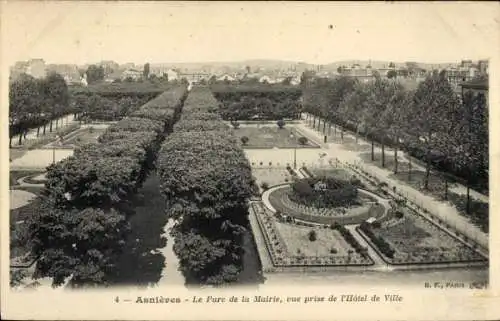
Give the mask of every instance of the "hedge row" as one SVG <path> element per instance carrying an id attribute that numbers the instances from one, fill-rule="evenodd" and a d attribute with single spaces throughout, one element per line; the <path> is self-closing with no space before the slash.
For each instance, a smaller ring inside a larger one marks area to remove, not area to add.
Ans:
<path id="1" fill-rule="evenodd" d="M 141 118 L 126 118 L 109 127 L 96 143 L 86 145 L 75 151 L 74 155 L 48 167 L 46 187 L 40 212 L 30 221 L 30 228 L 33 235 L 33 253 L 40 257 L 36 267 L 36 275 L 42 277 L 52 277 L 54 286 L 63 283 L 66 278 L 71 277 L 72 286 L 95 284 L 105 284 L 111 280 L 114 272 L 113 267 L 121 252 L 128 229 L 127 215 L 133 212 L 127 204 L 137 191 L 153 166 L 156 154 L 165 134 L 171 130 L 172 124 L 181 108 L 185 93 L 185 88 L 173 88 L 140 108 L 135 114 L 145 116 Z M 155 120 L 154 115 L 164 115 L 159 120 Z"/>
<path id="2" fill-rule="evenodd" d="M 301 107 L 298 101 L 302 94 L 301 89 L 297 87 L 278 85 L 256 85 L 250 86 L 246 85 L 238 86 L 233 85 L 229 86 L 225 85 L 213 85 L 211 88 L 215 97 L 220 103 L 220 112 L 224 120 L 253 120 L 257 119 L 264 120 L 273 120 L 285 118 L 290 119 L 298 119 Z"/>
<path id="3" fill-rule="evenodd" d="M 242 234 L 248 227 L 248 214 L 247 201 L 251 196 L 254 182 L 248 161 L 236 138 L 224 129 L 222 120 L 206 115 L 212 107 L 198 104 L 209 102 L 214 98 L 208 88 L 194 87 L 186 100 L 181 119 L 175 127 L 174 131 L 162 145 L 157 162 L 157 168 L 161 183 L 162 191 L 168 201 L 169 215 L 177 220 L 174 250 L 180 261 L 180 267 L 188 283 L 207 284 L 219 284 L 237 281 L 242 267 L 243 244 Z"/>
<path id="4" fill-rule="evenodd" d="M 363 233 L 368 236 L 368 237 L 383 254 L 389 258 L 392 259 L 394 258 L 395 250 L 381 237 L 376 236 L 373 232 L 370 224 L 366 222 L 362 222 L 359 227 Z"/>

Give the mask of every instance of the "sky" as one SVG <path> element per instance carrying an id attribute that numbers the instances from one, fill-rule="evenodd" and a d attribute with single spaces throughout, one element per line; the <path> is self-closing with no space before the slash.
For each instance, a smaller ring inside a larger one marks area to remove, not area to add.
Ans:
<path id="1" fill-rule="evenodd" d="M 13 0 L 1 3 L 2 59 L 10 65 L 15 61 L 41 57 L 48 63 L 72 63 L 81 64 L 109 60 L 139 63 L 161 63 L 219 61 L 237 61 L 249 59 L 275 59 L 324 64 L 347 59 L 434 62 L 455 62 L 465 58 L 476 59 L 488 58 L 499 51 L 500 7 L 497 3 L 415 3 L 285 2 L 121 2 L 117 1 L 103 2 L 33 2 Z"/>

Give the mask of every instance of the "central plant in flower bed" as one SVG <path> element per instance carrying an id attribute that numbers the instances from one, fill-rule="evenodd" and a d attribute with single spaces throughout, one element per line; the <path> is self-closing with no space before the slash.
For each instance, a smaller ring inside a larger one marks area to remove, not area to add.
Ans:
<path id="1" fill-rule="evenodd" d="M 291 200 L 308 206 L 313 206 L 319 208 L 327 208 L 345 206 L 359 205 L 361 203 L 357 200 L 358 196 L 358 191 L 356 186 L 352 185 L 349 181 L 345 181 L 330 177 L 318 178 L 314 177 L 297 180 L 292 185 L 292 193 L 288 194 Z"/>

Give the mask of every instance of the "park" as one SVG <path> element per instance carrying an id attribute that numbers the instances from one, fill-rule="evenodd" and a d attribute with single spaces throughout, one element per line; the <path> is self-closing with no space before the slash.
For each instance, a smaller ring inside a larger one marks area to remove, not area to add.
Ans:
<path id="1" fill-rule="evenodd" d="M 32 278 L 51 285 L 76 287 L 128 285 L 146 287 L 158 284 L 181 284 L 186 286 L 271 283 L 275 280 L 314 277 L 315 273 L 335 277 L 346 273 L 411 279 L 418 270 L 462 275 L 466 278 L 484 278 L 488 270 L 488 246 L 487 145 L 476 144 L 487 132 L 487 107 L 483 97 L 467 93 L 458 101 L 440 74 L 434 72 L 413 93 L 387 79 L 376 78 L 372 83 L 357 83 L 347 76 L 331 80 L 305 80 L 301 86 L 213 84 L 206 85 L 179 83 L 161 87 L 129 84 L 83 90 L 63 90 L 60 97 L 34 97 L 32 105 L 46 98 L 59 107 L 52 113 L 26 120 L 15 107 L 33 93 L 33 79 L 21 78 L 15 90 L 27 89 L 10 103 L 17 122 L 12 119 L 10 176 L 11 284 L 17 286 Z M 463 110 L 451 122 L 442 122 L 433 100 L 445 101 Z M 58 76 L 50 76 L 45 85 L 65 88 Z M 434 94 L 450 98 L 428 98 L 428 89 Z M 467 112 L 480 109 L 484 114 Z M 378 95 L 363 95 L 370 90 Z M 465 128 L 472 134 L 463 136 Z"/>

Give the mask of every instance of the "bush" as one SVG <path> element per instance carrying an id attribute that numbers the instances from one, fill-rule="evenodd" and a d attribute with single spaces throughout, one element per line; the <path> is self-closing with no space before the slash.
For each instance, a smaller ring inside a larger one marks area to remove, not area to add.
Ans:
<path id="1" fill-rule="evenodd" d="M 304 146 L 305 145 L 307 144 L 308 140 L 306 137 L 302 136 L 303 137 L 299 137 L 298 140 L 299 144 Z"/>
<path id="2" fill-rule="evenodd" d="M 232 125 L 234 129 L 238 129 L 240 127 L 240 123 L 236 121 L 232 121 L 231 124 Z"/>
<path id="3" fill-rule="evenodd" d="M 269 189 L 269 184 L 266 182 L 262 182 L 260 186 L 261 186 L 261 188 L 265 191 Z"/>
<path id="4" fill-rule="evenodd" d="M 277 121 L 277 125 L 280 129 L 284 128 L 285 124 L 285 121 L 282 119 L 281 119 Z"/>
<path id="5" fill-rule="evenodd" d="M 396 218 L 401 219 L 404 217 L 404 213 L 400 210 L 396 210 L 395 215 Z"/>
<path id="6" fill-rule="evenodd" d="M 311 242 L 316 241 L 317 237 L 317 234 L 315 230 L 311 230 L 308 234 L 308 237 Z"/>
<path id="7" fill-rule="evenodd" d="M 337 254 L 338 252 L 336 248 L 332 247 L 330 250 L 330 253 L 333 254 Z"/>
<path id="8" fill-rule="evenodd" d="M 240 139 L 243 145 L 246 145 L 248 143 L 249 139 L 247 136 L 242 136 Z M 262 166 L 262 161 L 261 164 Z"/>
<path id="9" fill-rule="evenodd" d="M 357 198 L 358 192 L 357 188 L 346 181 L 343 181 L 336 178 L 329 177 L 322 179 L 313 177 L 313 178 L 298 179 L 292 186 L 293 193 L 290 196 L 291 200 L 309 206 L 313 205 L 318 208 L 345 207 L 355 204 L 358 204 Z M 324 189 L 315 189 L 320 183 L 324 184 Z"/>
<path id="10" fill-rule="evenodd" d="M 382 237 L 377 237 L 373 232 L 369 224 L 365 222 L 362 222 L 359 227 L 377 247 L 384 255 L 393 260 L 395 251 Z"/>

